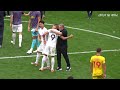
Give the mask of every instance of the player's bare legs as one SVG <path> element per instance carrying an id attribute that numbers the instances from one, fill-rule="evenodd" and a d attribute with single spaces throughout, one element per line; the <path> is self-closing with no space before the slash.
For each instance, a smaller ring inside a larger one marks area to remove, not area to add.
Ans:
<path id="1" fill-rule="evenodd" d="M 47 55 L 44 55 L 42 59 L 41 68 L 38 70 L 43 71 L 44 69 L 43 66 L 44 68 L 44 63 L 45 63 L 47 59 Z"/>
<path id="2" fill-rule="evenodd" d="M 43 71 L 45 69 L 49 69 L 50 67 L 49 59 L 47 55 L 44 55 L 42 59 L 41 66 L 42 67 L 38 70 Z M 45 61 L 47 64 L 47 68 L 44 67 Z"/>
<path id="3" fill-rule="evenodd" d="M 36 66 L 40 65 L 38 64 L 40 57 L 42 54 L 41 52 L 37 51 L 36 61 L 34 62 L 32 62 L 30 63 Z"/>
<path id="4" fill-rule="evenodd" d="M 47 69 L 50 69 L 50 63 L 48 55 L 46 61 L 47 65 Z"/>
<path id="5" fill-rule="evenodd" d="M 54 70 L 55 58 L 54 56 L 51 56 L 51 72 L 54 72 Z"/>

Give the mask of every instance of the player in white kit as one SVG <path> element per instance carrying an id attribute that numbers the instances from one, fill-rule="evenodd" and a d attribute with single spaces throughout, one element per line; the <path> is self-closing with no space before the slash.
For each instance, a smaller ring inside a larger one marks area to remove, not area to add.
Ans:
<path id="1" fill-rule="evenodd" d="M 46 32 L 47 32 L 47 30 L 44 26 L 44 21 L 40 21 L 39 24 L 40 28 L 38 30 L 39 36 L 38 34 L 38 39 L 39 39 L 41 43 L 37 50 L 37 53 L 36 60 L 37 61 L 33 62 L 30 63 L 36 66 L 40 65 L 38 64 L 40 57 L 41 56 L 43 51 L 45 48 L 45 47 L 47 40 L 47 36 L 46 35 L 42 35 Z M 49 60 L 48 56 L 46 61 L 47 65 L 47 68 L 50 68 Z"/>
<path id="2" fill-rule="evenodd" d="M 55 23 L 52 27 L 52 29 L 50 29 L 43 35 L 47 35 L 48 33 L 48 40 L 46 44 L 45 48 L 43 52 L 44 55 L 42 59 L 42 64 L 40 69 L 38 70 L 42 71 L 44 70 L 43 66 L 44 68 L 44 63 L 46 62 L 48 54 L 49 55 L 51 56 L 51 72 L 54 72 L 54 70 L 55 58 L 56 46 L 58 35 L 62 35 L 62 33 L 61 32 L 56 29 L 58 29 L 58 25 L 56 24 Z"/>

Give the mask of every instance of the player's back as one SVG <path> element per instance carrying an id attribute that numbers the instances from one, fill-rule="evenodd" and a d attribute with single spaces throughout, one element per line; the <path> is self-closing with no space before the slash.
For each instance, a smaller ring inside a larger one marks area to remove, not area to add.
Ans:
<path id="1" fill-rule="evenodd" d="M 92 55 L 90 62 L 93 63 L 93 76 L 98 76 L 103 74 L 102 66 L 104 62 L 105 64 L 105 58 L 103 56 L 99 56 L 95 55 L 93 57 Z"/>
<path id="2" fill-rule="evenodd" d="M 51 46 L 56 46 L 58 35 L 55 33 L 50 31 L 48 37 L 47 45 L 48 44 Z"/>

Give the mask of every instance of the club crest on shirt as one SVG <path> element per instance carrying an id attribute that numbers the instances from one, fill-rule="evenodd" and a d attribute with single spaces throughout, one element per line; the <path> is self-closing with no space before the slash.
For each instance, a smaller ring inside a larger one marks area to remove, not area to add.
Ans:
<path id="1" fill-rule="evenodd" d="M 33 16 L 31 16 L 31 19 L 36 18 Z"/>

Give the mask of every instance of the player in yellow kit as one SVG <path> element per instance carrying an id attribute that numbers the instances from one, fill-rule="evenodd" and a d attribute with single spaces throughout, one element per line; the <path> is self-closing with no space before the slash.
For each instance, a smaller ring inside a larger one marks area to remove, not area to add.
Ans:
<path id="1" fill-rule="evenodd" d="M 102 55 L 101 57 L 101 48 L 97 48 L 96 53 L 96 55 L 92 56 L 90 62 L 90 67 L 93 79 L 102 79 L 106 78 L 106 68 L 105 59 Z"/>

